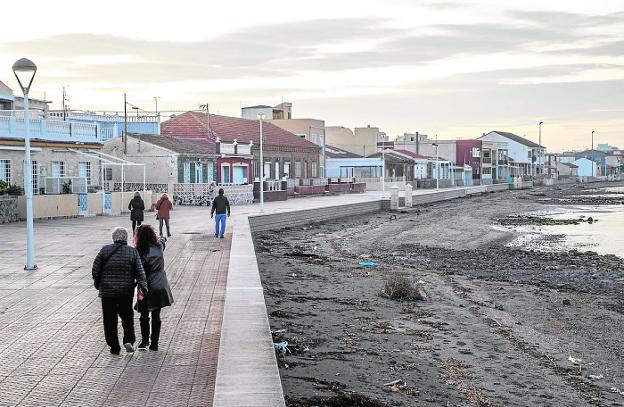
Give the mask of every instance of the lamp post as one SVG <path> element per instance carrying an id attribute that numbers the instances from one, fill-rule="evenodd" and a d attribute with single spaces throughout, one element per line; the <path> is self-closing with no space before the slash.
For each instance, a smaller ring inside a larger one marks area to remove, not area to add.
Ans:
<path id="1" fill-rule="evenodd" d="M 543 121 L 540 121 L 539 124 L 539 138 L 538 145 L 539 143 L 538 154 L 538 168 L 540 167 L 542 158 L 542 153 L 541 149 L 542 143 L 542 127 Z"/>
<path id="2" fill-rule="evenodd" d="M 37 68 L 35 64 L 29 59 L 23 58 L 15 62 L 12 67 L 15 76 L 23 92 L 24 98 L 24 131 L 25 153 L 24 186 L 26 199 L 27 235 L 27 261 L 24 270 L 33 270 L 37 268 L 35 261 L 34 234 L 32 202 L 33 197 L 32 182 L 32 168 L 30 144 L 29 101 L 28 96 L 30 87 L 34 79 Z"/>
<path id="3" fill-rule="evenodd" d="M 591 138 L 591 143 L 592 161 L 592 166 L 591 164 L 592 170 L 592 177 L 594 177 L 594 166 L 595 160 L 594 162 L 595 157 L 594 150 L 594 135 L 595 131 L 593 130 L 592 129 Z"/>
<path id="4" fill-rule="evenodd" d="M 382 152 L 382 196 L 385 196 L 385 147 L 385 141 L 382 135 L 382 148 L 381 146 Z M 379 134 L 378 132 L 378 140 L 379 138 L 380 132 Z"/>
<path id="5" fill-rule="evenodd" d="M 264 206 L 264 169 L 263 146 L 263 121 L 265 118 L 265 114 L 261 113 L 257 113 L 257 117 L 259 121 L 259 125 L 260 133 L 259 131 L 260 141 L 260 173 L 259 171 L 260 177 L 260 211 L 263 212 Z"/>
<path id="6" fill-rule="evenodd" d="M 436 190 L 439 190 L 439 160 L 438 145 L 439 147 L 438 141 L 438 137 L 436 134 L 436 141 L 434 145 L 436 149 Z"/>

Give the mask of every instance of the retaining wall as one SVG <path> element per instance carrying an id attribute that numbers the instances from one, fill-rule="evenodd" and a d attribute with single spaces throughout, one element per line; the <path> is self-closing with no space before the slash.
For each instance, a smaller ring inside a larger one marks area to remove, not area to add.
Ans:
<path id="1" fill-rule="evenodd" d="M 0 196 L 0 224 L 7 223 L 15 222 L 19 221 L 19 215 L 18 198 L 11 196 Z"/>
<path id="2" fill-rule="evenodd" d="M 272 230 L 285 228 L 293 226 L 298 226 L 316 222 L 320 222 L 349 216 L 376 212 L 381 210 L 381 201 L 374 201 L 362 203 L 351 204 L 321 208 L 264 215 L 249 217 L 249 222 L 252 233 L 254 232 Z"/>

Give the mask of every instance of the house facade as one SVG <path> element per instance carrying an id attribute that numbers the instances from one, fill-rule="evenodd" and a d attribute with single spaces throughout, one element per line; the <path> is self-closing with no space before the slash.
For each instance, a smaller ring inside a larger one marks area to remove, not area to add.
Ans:
<path id="1" fill-rule="evenodd" d="M 499 131 L 492 131 L 478 138 L 481 140 L 502 143 L 507 143 L 507 149 L 508 157 L 512 159 L 514 164 L 513 170 L 516 176 L 534 177 L 541 176 L 545 173 L 544 168 L 544 160 L 546 151 L 545 147 L 539 145 L 525 138 L 519 136 L 512 133 Z"/>
<path id="2" fill-rule="evenodd" d="M 383 162 L 381 157 L 363 157 L 353 153 L 338 148 L 333 146 L 326 146 L 326 174 L 328 178 L 376 178 L 381 177 L 383 170 Z"/>
<path id="3" fill-rule="evenodd" d="M 572 163 L 577 166 L 577 175 L 580 177 L 592 177 L 601 176 L 600 167 L 598 163 L 587 158 L 581 157 Z"/>
<path id="4" fill-rule="evenodd" d="M 151 188 L 159 191 L 172 189 L 168 185 L 179 183 L 188 184 L 200 184 L 218 182 L 217 163 L 219 156 L 214 150 L 203 145 L 163 136 L 142 134 L 129 134 L 125 153 L 123 138 L 114 138 L 104 143 L 103 152 L 112 156 L 138 164 L 145 164 L 145 181 Z M 129 166 L 124 168 L 123 180 L 127 190 L 138 190 L 137 185 L 143 185 L 143 166 Z M 121 166 L 111 166 L 105 175 L 105 180 L 114 182 L 115 186 L 111 185 L 111 190 L 118 190 L 122 181 Z"/>
<path id="5" fill-rule="evenodd" d="M 83 192 L 92 191 L 100 188 L 100 175 L 101 167 L 98 159 L 88 155 L 93 151 L 100 151 L 103 145 L 99 143 L 75 143 L 35 139 L 31 141 L 32 180 L 33 194 L 52 194 L 63 193 L 63 184 L 70 185 L 70 192 Z M 24 139 L 0 138 L 0 180 L 10 185 L 15 185 L 24 188 Z"/>
<path id="6" fill-rule="evenodd" d="M 162 123 L 161 128 L 162 135 L 177 138 L 195 143 L 215 145 L 217 139 L 222 143 L 236 143 L 240 145 L 250 145 L 251 155 L 251 174 L 254 179 L 260 179 L 260 172 L 259 168 L 260 158 L 259 144 L 260 140 L 260 124 L 258 120 L 254 120 L 194 112 L 186 112 Z M 264 149 L 264 180 L 299 179 L 318 179 L 320 175 L 320 147 L 311 142 L 281 128 L 269 122 L 263 122 Z"/>
<path id="7" fill-rule="evenodd" d="M 575 179 L 578 175 L 578 167 L 576 164 L 565 162 L 557 162 L 553 165 L 555 165 L 555 175 L 551 178 L 562 179 L 571 178 Z"/>
<path id="8" fill-rule="evenodd" d="M 353 131 L 348 128 L 340 126 L 326 126 L 325 130 L 326 134 L 326 143 L 333 146 L 361 156 L 369 156 L 380 151 L 380 143 L 389 141 L 388 136 L 377 127 L 369 125 L 365 127 L 356 127 Z M 381 144 L 382 147 L 388 147 L 382 144 Z"/>

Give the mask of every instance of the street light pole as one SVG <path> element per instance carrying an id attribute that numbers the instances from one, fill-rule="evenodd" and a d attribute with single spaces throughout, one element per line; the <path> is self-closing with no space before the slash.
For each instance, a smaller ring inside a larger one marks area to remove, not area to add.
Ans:
<path id="1" fill-rule="evenodd" d="M 594 166 L 595 160 L 594 162 L 595 157 L 594 150 L 594 130 L 592 130 L 591 137 L 592 135 L 591 142 L 592 161 L 592 166 L 591 164 L 592 170 L 592 177 L 594 177 Z"/>
<path id="2" fill-rule="evenodd" d="M 439 145 L 438 141 L 438 137 L 436 134 L 436 141 L 435 145 L 436 149 L 436 190 L 439 190 L 439 154 L 438 149 Z"/>
<path id="3" fill-rule="evenodd" d="M 30 143 L 30 133 L 29 100 L 28 94 L 37 69 L 36 65 L 28 59 L 22 58 L 15 62 L 12 67 L 15 76 L 23 92 L 24 98 L 24 132 L 25 154 L 24 185 L 26 200 L 27 240 L 27 261 L 24 270 L 33 270 L 37 268 L 35 261 L 34 235 L 33 214 L 32 202 L 33 198 L 32 179 L 32 167 Z"/>
<path id="4" fill-rule="evenodd" d="M 265 114 L 260 113 L 256 116 L 259 120 L 259 125 L 260 133 L 259 131 L 260 141 L 260 211 L 263 212 L 264 208 L 264 168 L 263 145 L 263 121 L 265 118 Z"/>
<path id="5" fill-rule="evenodd" d="M 386 196 L 385 195 L 385 174 L 386 176 L 385 167 L 385 143 L 383 140 L 383 136 L 382 139 L 382 187 L 382 195 Z M 378 137 L 377 137 L 378 140 L 380 138 Z M 378 135 L 379 136 L 379 132 Z"/>
<path id="6" fill-rule="evenodd" d="M 538 145 L 539 143 L 538 154 L 538 169 L 541 163 L 542 155 L 541 147 L 542 145 L 542 127 L 543 121 L 540 121 L 539 124 L 539 138 Z"/>

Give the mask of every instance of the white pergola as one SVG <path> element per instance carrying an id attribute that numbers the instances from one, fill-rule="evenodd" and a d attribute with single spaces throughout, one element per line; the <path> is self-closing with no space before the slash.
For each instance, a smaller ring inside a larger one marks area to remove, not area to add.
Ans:
<path id="1" fill-rule="evenodd" d="M 125 188 L 125 183 L 124 170 L 126 166 L 143 166 L 143 191 L 146 191 L 146 164 L 142 163 L 136 163 L 117 157 L 99 151 L 91 150 L 84 151 L 68 148 L 69 151 L 95 159 L 101 162 L 101 182 L 102 204 L 102 211 L 104 211 L 105 201 L 105 190 L 104 186 L 105 176 L 104 177 L 106 166 L 121 166 L 121 186 L 122 198 Z M 123 198 L 121 204 L 120 213 L 123 209 Z"/>

